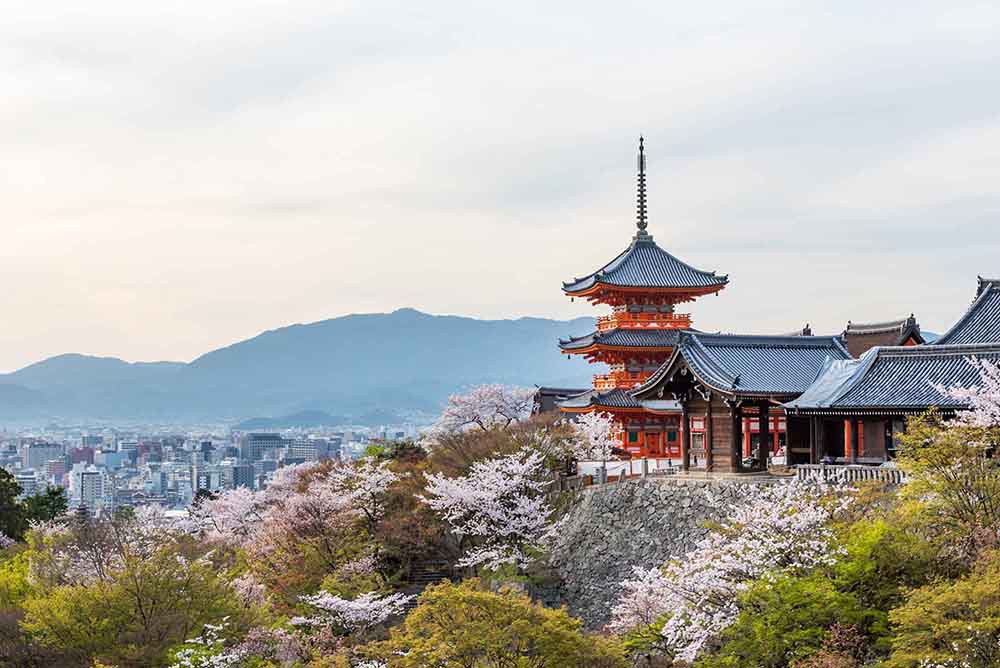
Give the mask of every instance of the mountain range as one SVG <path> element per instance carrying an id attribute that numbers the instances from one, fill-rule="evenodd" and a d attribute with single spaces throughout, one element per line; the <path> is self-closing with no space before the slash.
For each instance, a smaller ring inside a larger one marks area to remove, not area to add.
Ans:
<path id="1" fill-rule="evenodd" d="M 557 338 L 593 331 L 592 317 L 564 321 L 535 318 L 480 320 L 466 317 L 429 315 L 409 308 L 386 314 L 358 314 L 277 329 L 208 353 L 190 362 L 129 363 L 120 359 L 73 354 L 59 355 L 0 376 L 0 419 L 28 422 L 55 419 L 123 419 L 174 422 L 201 420 L 237 420 L 255 416 L 317 415 L 324 413 L 350 419 L 375 419 L 397 415 L 437 413 L 449 394 L 471 385 L 492 382 L 523 386 L 540 384 L 588 388 L 594 369 L 580 359 L 568 360 L 558 352 Z"/>

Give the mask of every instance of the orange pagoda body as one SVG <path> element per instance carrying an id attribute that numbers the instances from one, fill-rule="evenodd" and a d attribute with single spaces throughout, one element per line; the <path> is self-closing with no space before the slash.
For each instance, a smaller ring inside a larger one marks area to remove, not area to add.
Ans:
<path id="1" fill-rule="evenodd" d="M 567 295 L 610 307 L 612 314 L 599 317 L 595 331 L 587 335 L 560 341 L 560 349 L 567 354 L 583 355 L 589 362 L 607 364 L 609 373 L 594 376 L 592 389 L 559 402 L 559 408 L 566 413 L 605 412 L 612 414 L 622 426 L 622 448 L 635 457 L 680 457 L 680 408 L 675 401 L 638 401 L 628 392 L 649 378 L 673 354 L 681 331 L 691 329 L 691 314 L 677 312 L 677 307 L 705 295 L 718 293 L 727 285 L 729 277 L 697 269 L 681 261 L 657 245 L 647 230 L 644 141 L 640 138 L 638 163 L 637 232 L 626 249 L 609 263 L 589 275 L 563 283 L 563 290 Z"/>

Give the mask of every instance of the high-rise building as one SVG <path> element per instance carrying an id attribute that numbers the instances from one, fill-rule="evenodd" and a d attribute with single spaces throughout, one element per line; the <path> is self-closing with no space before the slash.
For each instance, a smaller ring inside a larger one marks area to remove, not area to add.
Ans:
<path id="1" fill-rule="evenodd" d="M 79 496 L 81 504 L 87 507 L 92 513 L 103 506 L 105 494 L 105 472 L 95 469 L 80 471 L 80 481 Z"/>
<path id="2" fill-rule="evenodd" d="M 59 444 L 39 442 L 30 442 L 24 444 L 21 451 L 22 461 L 22 468 L 29 469 L 43 470 L 47 462 L 63 455 L 65 451 L 64 446 Z"/>
<path id="3" fill-rule="evenodd" d="M 15 478 L 21 489 L 21 496 L 26 497 L 34 495 L 38 487 L 38 481 L 34 470 L 23 470 L 15 473 Z"/>
<path id="4" fill-rule="evenodd" d="M 266 458 L 276 459 L 279 451 L 285 447 L 285 441 L 279 433 L 248 433 L 241 436 L 240 441 L 240 455 L 242 459 L 252 462 Z"/>

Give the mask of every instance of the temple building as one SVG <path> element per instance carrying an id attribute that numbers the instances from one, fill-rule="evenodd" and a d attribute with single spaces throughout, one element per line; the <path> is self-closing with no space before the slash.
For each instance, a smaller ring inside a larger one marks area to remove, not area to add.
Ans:
<path id="1" fill-rule="evenodd" d="M 911 346 L 924 344 L 925 340 L 921 334 L 920 327 L 914 315 L 910 313 L 909 317 L 887 322 L 860 324 L 849 321 L 842 334 L 848 349 L 853 357 L 859 357 L 868 350 L 876 346 Z"/>
<path id="2" fill-rule="evenodd" d="M 649 378 L 676 350 L 682 332 L 690 330 L 692 322 L 690 314 L 677 312 L 677 306 L 720 291 L 727 286 L 729 277 L 691 267 L 661 248 L 647 231 L 646 181 L 644 147 L 640 137 L 638 161 L 637 230 L 628 247 L 611 261 L 588 275 L 563 283 L 563 290 L 566 295 L 611 307 L 611 315 L 599 316 L 595 332 L 560 341 L 560 349 L 568 355 L 582 355 L 590 362 L 607 364 L 609 373 L 594 376 L 592 389 L 558 402 L 561 411 L 572 413 L 599 411 L 613 414 L 623 426 L 623 448 L 634 456 L 679 457 L 681 452 L 679 428 L 681 415 L 679 405 L 655 412 L 647 410 L 628 392 Z"/>
<path id="3" fill-rule="evenodd" d="M 809 464 L 825 460 L 839 463 L 858 463 L 877 464 L 893 458 L 907 418 L 934 408 L 946 416 L 969 407 L 939 392 L 938 387 L 971 386 L 980 383 L 978 371 L 968 361 L 973 357 L 1000 363 L 1000 343 L 932 345 L 908 347 L 875 347 L 858 359 L 828 361 L 815 382 L 799 397 L 784 405 L 789 420 L 809 419 L 812 444 Z"/>
<path id="4" fill-rule="evenodd" d="M 971 357 L 1000 362 L 1000 281 L 980 277 L 972 304 L 951 329 L 930 345 L 877 346 L 868 350 L 857 359 L 828 361 L 812 385 L 799 397 L 784 405 L 789 420 L 809 419 L 812 463 L 823 460 L 847 463 L 879 463 L 893 458 L 906 418 L 933 408 L 947 416 L 967 407 L 939 392 L 938 387 L 969 386 L 979 383 L 978 372 L 968 363 Z"/>
<path id="5" fill-rule="evenodd" d="M 640 137 L 638 161 L 637 230 L 626 249 L 598 270 L 562 284 L 565 295 L 610 307 L 611 313 L 598 318 L 594 332 L 559 341 L 561 352 L 608 366 L 606 374 L 594 375 L 592 389 L 538 388 L 535 411 L 545 411 L 554 406 L 566 413 L 607 412 L 622 426 L 622 449 L 632 457 L 667 458 L 680 463 L 682 470 L 727 473 L 764 471 L 774 455 L 783 454 L 784 464 L 847 463 L 877 464 L 892 458 L 907 417 L 933 408 L 950 415 L 964 408 L 937 388 L 977 383 L 978 373 L 968 360 L 973 356 L 1000 362 L 1000 279 L 979 278 L 975 297 L 970 307 L 947 333 L 928 345 L 914 315 L 894 321 L 864 324 L 849 323 L 838 336 L 814 336 L 809 325 L 788 335 L 768 336 L 702 333 L 692 328 L 691 314 L 677 311 L 679 306 L 725 289 L 729 276 L 693 268 L 657 245 L 648 231 L 644 145 Z"/>
<path id="6" fill-rule="evenodd" d="M 787 420 L 781 404 L 802 395 L 830 360 L 847 360 L 851 357 L 839 336 L 766 336 L 710 334 L 683 331 L 676 350 L 669 360 L 631 394 L 646 411 L 654 413 L 675 403 L 681 411 L 680 461 L 682 470 L 699 469 L 709 472 L 731 473 L 766 470 L 768 459 L 779 447 L 785 447 L 789 457 L 809 461 L 808 422 Z"/>

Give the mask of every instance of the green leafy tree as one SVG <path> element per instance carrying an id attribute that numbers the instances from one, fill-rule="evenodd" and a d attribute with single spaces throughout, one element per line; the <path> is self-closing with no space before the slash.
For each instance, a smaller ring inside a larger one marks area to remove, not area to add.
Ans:
<path id="1" fill-rule="evenodd" d="M 418 607 L 410 613 L 402 626 L 393 629 L 389 640 L 369 646 L 368 651 L 372 656 L 386 661 L 389 668 L 543 668 L 621 668 L 625 664 L 620 648 L 601 637 L 585 635 L 579 621 L 563 610 L 547 609 L 531 602 L 527 596 L 506 589 L 496 593 L 484 590 L 477 579 L 469 579 L 458 585 L 447 583 L 430 587 L 420 598 Z"/>
<path id="2" fill-rule="evenodd" d="M 46 489 L 24 499 L 23 503 L 25 519 L 29 522 L 52 520 L 66 513 L 68 509 L 68 501 L 65 490 L 59 487 L 46 487 Z"/>
<path id="3" fill-rule="evenodd" d="M 896 629 L 892 654 L 886 665 L 892 668 L 916 668 L 924 666 L 941 666 L 947 668 L 994 668 L 1000 664 L 1000 552 L 994 552 L 987 555 L 969 575 L 956 580 L 928 585 L 914 591 L 903 605 L 890 614 Z"/>
<path id="4" fill-rule="evenodd" d="M 946 423 L 935 410 L 908 420 L 906 433 L 901 438 L 900 466 L 910 475 L 911 481 L 903 491 L 911 498 L 920 499 L 927 505 L 926 522 L 937 531 L 959 559 L 971 561 L 982 551 L 1000 546 L 1000 459 L 994 456 L 993 437 L 981 429 L 970 427 L 961 422 Z"/>
<path id="5" fill-rule="evenodd" d="M 879 616 L 864 608 L 856 596 L 836 590 L 832 580 L 819 572 L 804 577 L 785 577 L 773 581 L 763 580 L 756 583 L 743 594 L 739 618 L 724 632 L 719 649 L 700 660 L 698 665 L 704 668 L 786 668 L 821 651 L 833 625 L 851 625 L 860 629 L 868 629 Z"/>
<path id="6" fill-rule="evenodd" d="M 21 626 L 42 644 L 59 648 L 81 658 L 94 658 L 121 667 L 152 667 L 166 665 L 168 648 L 189 638 L 205 624 L 240 612 L 232 592 L 216 574 L 211 564 L 201 561 L 188 562 L 173 550 L 167 549 L 140 563 L 131 563 L 101 579 L 83 586 L 75 584 L 57 586 L 27 600 L 24 605 L 25 617 Z"/>
<path id="7" fill-rule="evenodd" d="M 23 507 L 17 498 L 21 493 L 21 488 L 12 474 L 4 469 L 0 468 L 0 532 L 10 538 L 18 540 L 22 537 L 27 524 Z"/>
<path id="8" fill-rule="evenodd" d="M 896 516 L 890 518 L 858 521 L 843 529 L 839 537 L 842 554 L 833 568 L 832 577 L 838 590 L 855 596 L 862 605 L 873 610 L 887 612 L 903 602 L 908 591 L 927 583 L 938 568 L 936 547 L 918 532 L 907 526 L 904 518 Z"/>

